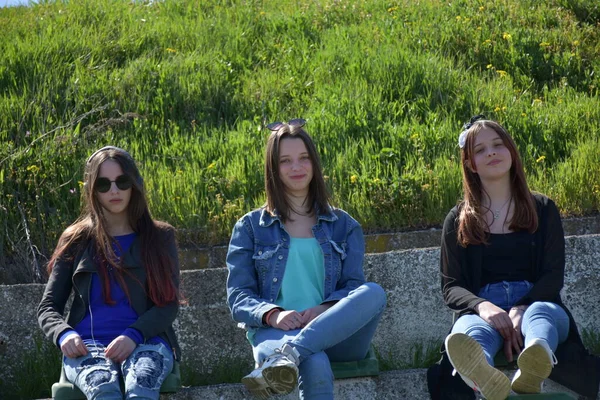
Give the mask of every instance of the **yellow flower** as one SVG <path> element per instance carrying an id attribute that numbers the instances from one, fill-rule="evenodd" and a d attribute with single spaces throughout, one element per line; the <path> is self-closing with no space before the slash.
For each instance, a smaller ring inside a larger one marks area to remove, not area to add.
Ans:
<path id="1" fill-rule="evenodd" d="M 546 47 L 550 46 L 550 43 L 546 42 L 541 42 L 540 45 L 540 47 Z"/>
<path id="2" fill-rule="evenodd" d="M 493 69 L 494 68 L 492 64 L 488 64 L 486 67 L 486 69 Z"/>
<path id="3" fill-rule="evenodd" d="M 382 181 L 378 178 L 374 178 L 373 180 L 373 184 L 374 183 L 376 184 L 381 182 Z"/>
<path id="4" fill-rule="evenodd" d="M 494 110 L 494 112 L 498 112 L 502 110 L 498 105 Z"/>
<path id="5" fill-rule="evenodd" d="M 215 167 L 216 166 L 216 162 L 213 162 L 207 166 L 207 169 L 211 169 Z"/>
<path id="6" fill-rule="evenodd" d="M 538 158 L 536 160 L 537 163 L 544 161 L 546 157 L 543 155 Z"/>
<path id="7" fill-rule="evenodd" d="M 479 11 L 484 11 L 485 9 L 485 7 L 484 6 L 480 6 L 479 9 Z"/>
<path id="8" fill-rule="evenodd" d="M 350 178 L 351 183 L 354 184 L 356 183 L 358 178 L 357 177 L 356 175 L 352 175 Z"/>
<path id="9" fill-rule="evenodd" d="M 28 172 L 29 171 L 35 173 L 36 173 L 41 169 L 36 165 L 31 165 L 26 168 Z"/>
<path id="10" fill-rule="evenodd" d="M 491 41 L 490 39 L 486 39 L 483 43 L 485 45 L 491 45 Z"/>
<path id="11" fill-rule="evenodd" d="M 540 105 L 542 102 L 542 100 L 538 98 L 537 98 L 533 100 L 533 105 Z"/>
<path id="12" fill-rule="evenodd" d="M 172 48 L 166 48 L 166 51 L 172 53 L 177 53 L 177 50 L 176 50 Z"/>
<path id="13" fill-rule="evenodd" d="M 504 32 L 502 37 L 504 37 L 502 38 L 508 41 L 510 41 L 512 38 L 511 34 L 510 34 L 506 32 Z"/>
<path id="14" fill-rule="evenodd" d="M 522 113 L 521 115 L 522 117 L 526 117 L 528 115 L 526 113 Z"/>
<path id="15" fill-rule="evenodd" d="M 500 76 L 501 77 L 505 77 L 507 74 L 507 72 L 503 70 L 498 70 L 496 71 Z"/>
<path id="16" fill-rule="evenodd" d="M 574 40 L 576 41 L 573 41 L 573 46 L 579 46 L 580 42 L 578 40 Z"/>
<path id="17" fill-rule="evenodd" d="M 399 8 L 396 6 L 392 7 L 391 7 L 386 10 L 390 13 L 391 13 L 397 10 Z"/>
<path id="18" fill-rule="evenodd" d="M 463 18 L 459 15 L 460 16 L 456 16 L 456 20 L 459 21 Z"/>

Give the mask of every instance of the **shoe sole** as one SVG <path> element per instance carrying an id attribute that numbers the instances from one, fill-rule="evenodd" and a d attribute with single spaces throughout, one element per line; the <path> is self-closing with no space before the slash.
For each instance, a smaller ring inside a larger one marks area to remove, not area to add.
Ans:
<path id="1" fill-rule="evenodd" d="M 273 366 L 265 368 L 262 372 L 263 377 L 270 389 L 277 394 L 287 394 L 291 392 L 296 388 L 298 381 L 298 369 L 290 366 Z"/>
<path id="2" fill-rule="evenodd" d="M 446 340 L 446 349 L 451 363 L 458 373 L 472 381 L 477 387 L 483 397 L 489 400 L 503 400 L 507 398 L 510 393 L 511 385 L 510 380 L 500 371 L 491 366 L 487 361 L 482 348 L 475 340 L 464 334 L 450 334 Z"/>
<path id="3" fill-rule="evenodd" d="M 520 375 L 518 375 L 512 384 L 512 390 L 521 394 L 531 394 L 540 393 L 543 381 L 548 378 L 552 370 L 552 363 L 544 347 L 536 344 L 525 349 L 518 357 L 517 364 L 520 370 Z"/>

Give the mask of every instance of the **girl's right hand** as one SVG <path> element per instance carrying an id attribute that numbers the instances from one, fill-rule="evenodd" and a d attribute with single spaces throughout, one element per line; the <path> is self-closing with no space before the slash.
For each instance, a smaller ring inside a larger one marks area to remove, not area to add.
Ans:
<path id="1" fill-rule="evenodd" d="M 88 350 L 86 346 L 80 336 L 76 333 L 71 333 L 64 339 L 60 347 L 62 352 L 66 357 L 71 358 L 76 358 L 87 354 Z"/>
<path id="2" fill-rule="evenodd" d="M 482 319 L 498 331 L 504 340 L 504 352 L 508 362 L 512 362 L 514 349 L 518 352 L 519 340 L 517 333 L 513 327 L 513 323 L 508 313 L 499 307 L 488 301 L 484 301 L 476 306 L 476 311 Z"/>
<path id="3" fill-rule="evenodd" d="M 297 329 L 302 327 L 303 323 L 303 318 L 301 314 L 293 310 L 288 311 L 275 311 L 270 317 L 268 322 L 270 326 L 287 331 L 288 330 Z"/>

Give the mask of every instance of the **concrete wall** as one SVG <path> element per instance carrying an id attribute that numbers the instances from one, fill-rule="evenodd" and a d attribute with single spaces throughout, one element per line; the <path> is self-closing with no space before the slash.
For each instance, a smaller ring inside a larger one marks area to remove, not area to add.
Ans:
<path id="1" fill-rule="evenodd" d="M 398 362 L 409 362 L 416 344 L 440 343 L 450 327 L 452 316 L 443 304 L 440 291 L 439 264 L 439 248 L 427 248 L 366 255 L 364 266 L 368 280 L 376 282 L 383 286 L 388 295 L 388 306 L 383 316 L 373 343 L 382 356 Z M 251 351 L 242 331 L 231 319 L 226 303 L 225 283 L 227 272 L 224 268 L 184 271 L 182 275 L 182 287 L 190 304 L 182 308 L 176 324 L 184 358 L 183 368 L 201 374 L 208 375 L 245 363 L 250 371 L 252 363 Z M 0 286 L 0 360 L 1 364 L 0 379 L 8 379 L 19 365 L 20 359 L 31 352 L 36 339 L 42 336 L 37 324 L 36 308 L 43 292 L 43 285 L 37 284 L 26 285 Z M 600 333 L 600 304 L 597 293 L 600 286 L 600 235 L 568 237 L 566 242 L 567 258 L 567 268 L 563 299 L 572 312 L 580 328 L 588 328 Z M 44 346 L 50 346 L 49 341 L 43 340 Z"/>

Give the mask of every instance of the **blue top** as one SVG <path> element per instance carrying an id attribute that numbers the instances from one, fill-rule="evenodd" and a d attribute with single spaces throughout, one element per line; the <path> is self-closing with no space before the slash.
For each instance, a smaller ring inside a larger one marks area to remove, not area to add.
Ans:
<path id="1" fill-rule="evenodd" d="M 137 321 L 138 315 L 131 306 L 127 296 L 115 278 L 112 270 L 109 266 L 110 292 L 114 305 L 106 303 L 103 296 L 101 280 L 96 272 L 92 276 L 89 302 L 90 306 L 84 318 L 75 326 L 75 330 L 70 330 L 63 333 L 59 339 L 59 347 L 67 336 L 74 332 L 78 333 L 84 341 L 93 340 L 107 346 L 118 336 L 125 335 L 138 344 L 144 341 L 143 335 L 137 329 L 128 327 Z M 128 251 L 137 235 L 135 233 L 114 237 L 113 249 L 116 256 L 120 257 Z M 148 341 L 152 343 L 164 343 L 166 347 L 171 348 L 164 340 L 157 337 Z"/>
<path id="2" fill-rule="evenodd" d="M 263 322 L 264 314 L 277 306 L 276 301 L 280 292 L 290 252 L 290 238 L 277 214 L 273 215 L 262 208 L 249 213 L 238 220 L 233 230 L 226 260 L 228 271 L 227 288 L 228 304 L 233 317 L 240 327 L 251 329 L 268 326 Z M 362 230 L 357 221 L 340 209 L 331 208 L 323 211 L 317 210 L 317 223 L 311 230 L 323 254 L 324 276 L 322 303 L 340 300 L 365 282 L 363 268 L 364 248 L 364 239 Z"/>
<path id="3" fill-rule="evenodd" d="M 303 311 L 310 308 L 321 304 L 323 300 L 324 266 L 323 253 L 316 238 L 296 238 L 292 237 L 291 240 L 288 258 L 285 268 L 285 272 L 279 294 L 275 304 L 287 310 Z"/>

